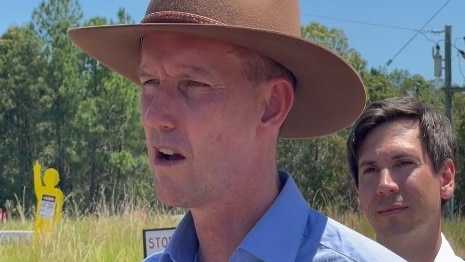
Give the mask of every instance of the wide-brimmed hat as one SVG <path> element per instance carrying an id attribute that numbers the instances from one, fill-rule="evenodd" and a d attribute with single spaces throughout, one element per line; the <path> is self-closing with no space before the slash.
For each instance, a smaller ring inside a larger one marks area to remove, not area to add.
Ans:
<path id="1" fill-rule="evenodd" d="M 250 49 L 268 57 L 283 65 L 293 73 L 297 81 L 293 106 L 280 132 L 281 138 L 301 138 L 325 135 L 339 130 L 351 124 L 359 116 L 365 105 L 366 97 L 363 85 L 358 75 L 344 60 L 329 50 L 300 36 L 298 0 L 150 0 L 145 16 L 139 24 L 113 25 L 70 28 L 68 33 L 73 42 L 86 53 L 108 67 L 139 85 L 138 74 L 141 45 L 140 39 L 146 35 L 158 32 L 174 32 L 203 37 L 211 38 Z"/>

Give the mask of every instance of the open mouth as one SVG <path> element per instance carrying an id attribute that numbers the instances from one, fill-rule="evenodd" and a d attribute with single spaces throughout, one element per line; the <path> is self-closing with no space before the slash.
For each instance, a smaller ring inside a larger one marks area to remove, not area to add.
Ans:
<path id="1" fill-rule="evenodd" d="M 157 151 L 156 158 L 161 161 L 180 161 L 185 159 L 186 158 L 182 155 L 177 153 L 172 150 L 165 148 L 158 148 Z"/>

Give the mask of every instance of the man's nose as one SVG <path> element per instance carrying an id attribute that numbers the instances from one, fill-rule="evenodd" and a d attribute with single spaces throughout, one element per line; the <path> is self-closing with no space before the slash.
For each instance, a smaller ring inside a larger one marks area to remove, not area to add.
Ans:
<path id="1" fill-rule="evenodd" d="M 380 170 L 379 181 L 377 188 L 377 194 L 380 195 L 394 194 L 398 192 L 399 188 L 397 184 L 392 178 L 391 173 L 389 169 L 385 168 L 385 169 Z"/>
<path id="2" fill-rule="evenodd" d="M 176 92 L 176 88 L 171 87 L 167 84 L 165 85 L 161 85 L 151 90 L 153 92 L 142 92 L 140 102 L 140 110 L 142 123 L 144 127 L 148 127 L 166 131 L 175 128 L 176 118 L 176 105 L 178 98 Z"/>

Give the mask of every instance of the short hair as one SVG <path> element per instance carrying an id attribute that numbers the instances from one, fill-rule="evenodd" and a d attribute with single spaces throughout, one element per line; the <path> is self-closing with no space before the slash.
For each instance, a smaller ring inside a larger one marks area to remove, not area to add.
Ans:
<path id="1" fill-rule="evenodd" d="M 244 47 L 232 45 L 232 52 L 238 56 L 242 61 L 242 72 L 245 78 L 249 81 L 253 83 L 260 83 L 274 77 L 281 76 L 286 78 L 291 84 L 294 91 L 295 91 L 297 84 L 297 80 L 292 72 L 284 66 L 270 58 L 260 54 L 254 51 Z"/>
<path id="2" fill-rule="evenodd" d="M 416 97 L 393 97 L 371 103 L 362 113 L 353 126 L 346 143 L 347 149 L 347 160 L 351 175 L 355 182 L 357 189 L 359 184 L 358 171 L 359 150 L 361 145 L 368 134 L 375 128 L 381 124 L 401 119 L 408 119 L 418 121 L 419 130 L 423 145 L 432 164 L 433 171 L 437 173 L 446 159 L 451 159 L 455 164 L 457 151 L 457 142 L 449 120 L 433 108 L 422 103 Z"/>
<path id="3" fill-rule="evenodd" d="M 282 76 L 289 80 L 294 89 L 294 91 L 297 84 L 297 80 L 291 71 L 284 66 L 270 58 L 244 47 L 233 45 L 231 45 L 233 53 L 237 55 L 243 62 L 243 68 L 242 68 L 244 76 L 247 80 L 252 82 L 259 83 L 267 80 L 273 77 Z"/>

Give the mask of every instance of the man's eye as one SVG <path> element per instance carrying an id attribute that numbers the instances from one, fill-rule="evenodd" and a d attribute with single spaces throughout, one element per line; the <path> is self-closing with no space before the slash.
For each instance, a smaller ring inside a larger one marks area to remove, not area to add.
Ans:
<path id="1" fill-rule="evenodd" d="M 142 96 L 146 97 L 150 97 L 154 96 L 158 86 L 160 85 L 160 81 L 156 79 L 149 79 L 147 80 L 143 80 L 142 79 L 140 89 L 141 87 L 141 92 Z"/>
<path id="2" fill-rule="evenodd" d="M 146 80 L 142 81 L 142 86 L 146 86 L 150 85 L 151 86 L 153 85 L 158 86 L 160 83 L 161 82 L 157 79 L 148 79 L 150 80 Z"/>
<path id="3" fill-rule="evenodd" d="M 363 169 L 363 170 L 362 174 L 365 175 L 374 174 L 372 173 L 376 172 L 376 168 L 374 167 L 370 167 Z"/>
<path id="4" fill-rule="evenodd" d="M 206 87 L 210 85 L 201 82 L 190 80 L 185 80 L 187 81 L 182 81 L 180 84 L 181 87 Z"/>
<path id="5" fill-rule="evenodd" d="M 397 166 L 405 166 L 413 164 L 415 162 L 408 160 L 401 160 L 397 162 Z"/>

